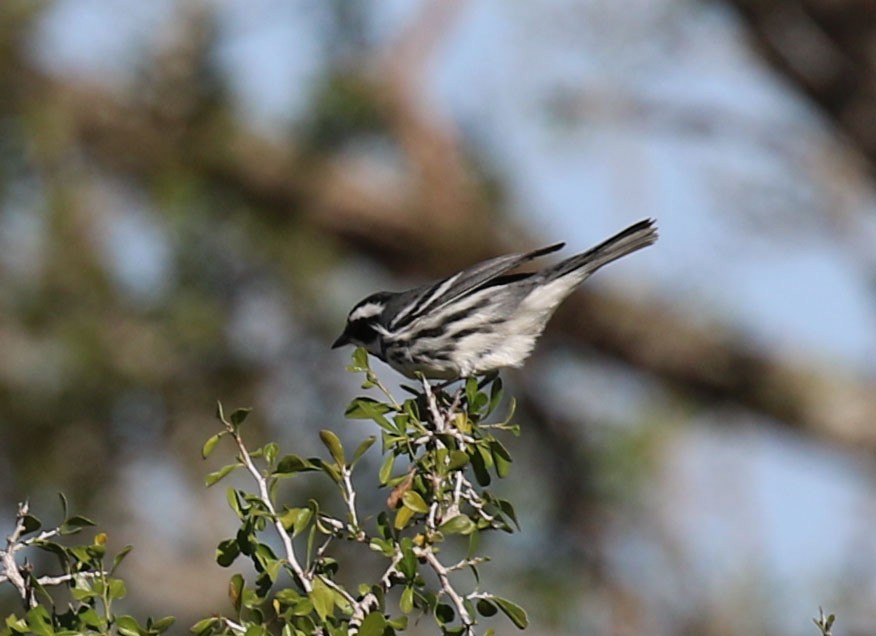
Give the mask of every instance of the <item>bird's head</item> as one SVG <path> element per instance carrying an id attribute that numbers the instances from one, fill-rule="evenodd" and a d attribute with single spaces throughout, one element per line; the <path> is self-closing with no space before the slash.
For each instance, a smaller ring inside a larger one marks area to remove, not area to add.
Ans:
<path id="1" fill-rule="evenodd" d="M 350 312 L 343 332 L 332 345 L 332 349 L 351 344 L 364 347 L 371 354 L 381 356 L 380 336 L 385 330 L 381 323 L 381 318 L 386 308 L 390 294 L 386 292 L 380 292 L 367 297 L 356 304 Z"/>

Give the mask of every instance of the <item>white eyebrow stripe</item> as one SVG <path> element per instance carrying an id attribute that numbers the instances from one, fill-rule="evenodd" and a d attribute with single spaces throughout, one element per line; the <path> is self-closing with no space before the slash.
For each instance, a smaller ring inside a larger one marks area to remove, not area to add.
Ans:
<path id="1" fill-rule="evenodd" d="M 349 315 L 348 320 L 351 322 L 376 316 L 382 313 L 385 307 L 382 303 L 374 302 L 369 302 L 357 308 Z"/>

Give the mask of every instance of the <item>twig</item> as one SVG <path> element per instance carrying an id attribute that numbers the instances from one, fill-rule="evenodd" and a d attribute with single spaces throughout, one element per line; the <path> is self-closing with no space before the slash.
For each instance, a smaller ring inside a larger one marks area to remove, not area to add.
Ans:
<path id="1" fill-rule="evenodd" d="M 237 623 L 226 617 L 221 617 L 221 619 L 230 630 L 236 633 L 243 634 L 248 630 L 242 625 Z"/>
<path id="2" fill-rule="evenodd" d="M 417 555 L 425 558 L 427 562 L 436 574 L 440 582 L 442 591 L 450 598 L 462 623 L 464 630 L 464 634 L 473 634 L 473 627 L 474 623 L 464 604 L 464 600 L 453 587 L 449 579 L 448 573 L 449 571 L 438 559 L 431 548 L 423 549 L 417 551 Z"/>
<path id="3" fill-rule="evenodd" d="M 100 571 L 98 572 L 80 572 L 55 576 L 46 576 L 40 577 L 36 580 L 39 584 L 44 586 L 51 585 L 58 585 L 76 579 L 87 579 L 103 577 L 107 575 L 108 572 Z"/>
<path id="4" fill-rule="evenodd" d="M 443 417 L 437 404 L 437 401 L 430 385 L 427 379 L 423 376 L 422 382 L 428 408 L 437 432 L 444 432 L 447 427 L 446 419 Z"/>
<path id="5" fill-rule="evenodd" d="M 291 538 L 279 518 L 270 497 L 267 481 L 255 465 L 239 433 L 233 425 L 226 423 L 226 427 L 233 438 L 240 452 L 240 458 L 246 468 L 257 483 L 261 499 L 269 513 L 276 531 L 283 544 L 286 557 L 303 589 L 309 594 L 312 590 L 312 583 L 299 563 L 295 554 Z"/>
<path id="6" fill-rule="evenodd" d="M 32 608 L 36 606 L 36 600 L 32 590 L 28 585 L 14 557 L 15 552 L 20 548 L 19 540 L 25 529 L 24 520 L 29 510 L 29 505 L 27 501 L 18 504 L 15 527 L 12 532 L 7 538 L 7 550 L 0 550 L 0 558 L 5 579 L 11 582 L 18 592 L 23 602 L 27 607 Z"/>
<path id="7" fill-rule="evenodd" d="M 366 379 L 380 390 L 383 394 L 392 404 L 395 410 L 399 411 L 403 410 L 401 406 L 386 387 L 379 379 L 375 373 L 369 369 L 366 375 Z"/>
<path id="8" fill-rule="evenodd" d="M 355 504 L 356 498 L 356 494 L 351 481 L 352 467 L 344 465 L 340 467 L 342 479 L 341 484 L 341 493 L 348 510 L 350 517 L 350 524 L 357 533 L 359 529 L 359 522 Z"/>

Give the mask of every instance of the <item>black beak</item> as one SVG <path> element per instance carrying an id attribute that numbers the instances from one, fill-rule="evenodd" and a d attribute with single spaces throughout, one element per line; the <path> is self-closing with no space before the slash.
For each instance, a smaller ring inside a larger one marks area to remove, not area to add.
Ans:
<path id="1" fill-rule="evenodd" d="M 350 344 L 351 340 L 345 330 L 334 342 L 331 346 L 332 349 L 336 349 L 345 345 Z"/>

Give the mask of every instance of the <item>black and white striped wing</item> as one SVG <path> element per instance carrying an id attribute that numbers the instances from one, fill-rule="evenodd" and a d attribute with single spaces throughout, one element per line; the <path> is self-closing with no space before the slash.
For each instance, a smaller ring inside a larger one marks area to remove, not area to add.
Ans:
<path id="1" fill-rule="evenodd" d="M 388 326 L 390 332 L 398 332 L 414 321 L 427 314 L 438 310 L 504 273 L 534 259 L 561 249 L 566 244 L 562 242 L 529 252 L 505 255 L 484 261 L 458 273 L 432 284 L 424 286 L 421 291 L 405 306 L 398 311 Z"/>

